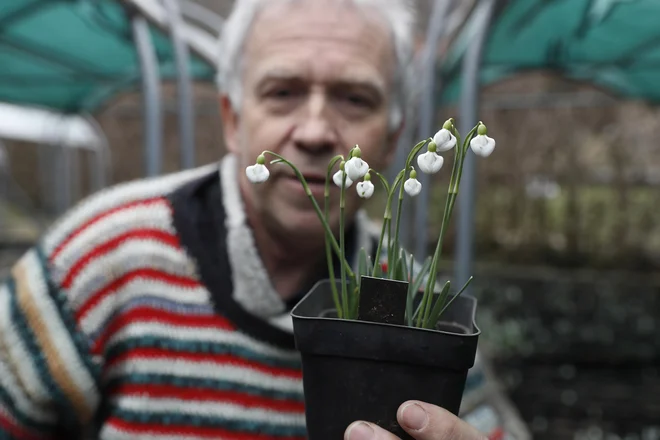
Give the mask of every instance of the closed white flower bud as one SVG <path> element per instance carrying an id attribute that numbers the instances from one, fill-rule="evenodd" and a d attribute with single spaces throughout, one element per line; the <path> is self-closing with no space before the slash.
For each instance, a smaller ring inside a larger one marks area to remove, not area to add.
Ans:
<path id="1" fill-rule="evenodd" d="M 357 192 L 360 197 L 368 199 L 373 195 L 375 189 L 373 184 L 370 180 L 371 178 L 369 172 L 364 176 L 365 180 L 361 182 L 358 182 L 356 186 Z"/>
<path id="2" fill-rule="evenodd" d="M 427 174 L 433 174 L 438 172 L 442 167 L 444 162 L 444 158 L 436 153 L 434 152 L 428 151 L 422 154 L 417 157 L 417 163 L 421 171 Z"/>
<path id="3" fill-rule="evenodd" d="M 262 183 L 268 180 L 270 174 L 268 168 L 263 164 L 258 163 L 253 165 L 246 167 L 246 175 L 249 181 L 253 183 Z"/>
<path id="4" fill-rule="evenodd" d="M 356 181 L 360 179 L 365 176 L 369 169 L 368 163 L 359 157 L 353 157 L 345 163 L 345 170 L 348 176 L 352 181 Z"/>
<path id="5" fill-rule="evenodd" d="M 412 177 L 405 181 L 404 185 L 404 189 L 408 195 L 413 196 L 411 197 L 417 196 L 421 191 L 422 187 L 421 183 L 414 177 Z"/>
<path id="6" fill-rule="evenodd" d="M 450 150 L 455 147 L 457 141 L 454 135 L 446 128 L 443 128 L 434 135 L 433 139 L 433 143 L 436 145 L 437 151 L 442 152 Z"/>
<path id="7" fill-rule="evenodd" d="M 343 172 L 340 170 L 333 175 L 333 181 L 335 185 L 341 188 L 342 184 L 342 176 Z M 347 176 L 346 175 L 345 182 L 345 188 L 349 188 L 352 185 L 353 181 Z"/>
<path id="8" fill-rule="evenodd" d="M 495 139 L 491 138 L 484 134 L 475 136 L 470 142 L 470 146 L 473 152 L 477 155 L 483 157 L 487 157 L 491 155 L 495 148 L 496 144 Z"/>

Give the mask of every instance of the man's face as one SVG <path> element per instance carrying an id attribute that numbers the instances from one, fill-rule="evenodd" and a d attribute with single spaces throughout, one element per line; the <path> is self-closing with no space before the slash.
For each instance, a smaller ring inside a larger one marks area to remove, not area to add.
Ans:
<path id="1" fill-rule="evenodd" d="M 283 156 L 297 166 L 307 179 L 314 196 L 322 208 L 325 176 L 330 159 L 338 154 L 346 155 L 353 146 L 359 145 L 364 159 L 376 170 L 383 171 L 391 159 L 396 140 L 388 125 L 389 109 L 391 102 L 394 61 L 392 41 L 385 24 L 356 7 L 332 1 L 279 3 L 266 8 L 256 17 L 245 45 L 243 73 L 243 96 L 240 110 L 231 109 L 228 100 L 223 100 L 223 119 L 228 148 L 239 157 L 241 190 L 248 208 L 270 230 L 303 238 L 322 237 L 323 231 L 310 201 L 290 168 L 283 164 L 269 165 L 272 177 L 264 184 L 254 185 L 247 180 L 243 171 L 264 150 L 270 150 Z M 354 185 L 346 190 L 346 216 L 350 219 L 360 205 Z M 337 230 L 339 216 L 339 188 L 332 184 L 331 226 Z"/>

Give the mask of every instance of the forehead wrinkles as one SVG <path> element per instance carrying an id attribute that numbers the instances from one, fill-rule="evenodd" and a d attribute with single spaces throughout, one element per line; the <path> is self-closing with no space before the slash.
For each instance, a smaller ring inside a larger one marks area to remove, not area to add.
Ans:
<path id="1" fill-rule="evenodd" d="M 253 64 L 274 54 L 281 55 L 285 58 L 294 58 L 304 52 L 310 52 L 306 56 L 318 54 L 331 61 L 345 60 L 347 55 L 357 58 L 351 62 L 370 63 L 378 70 L 385 69 L 389 72 L 394 70 L 395 57 L 392 39 L 384 23 L 367 14 L 361 7 L 335 1 L 326 2 L 314 1 L 275 3 L 261 11 L 255 20 L 246 42 L 246 63 Z M 309 58 L 310 63 L 315 58 Z"/>

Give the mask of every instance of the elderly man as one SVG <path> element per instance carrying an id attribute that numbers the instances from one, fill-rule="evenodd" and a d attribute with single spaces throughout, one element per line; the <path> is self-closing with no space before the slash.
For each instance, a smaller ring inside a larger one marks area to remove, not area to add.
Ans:
<path id="1" fill-rule="evenodd" d="M 411 13 L 403 1 L 314 0 L 300 1 L 238 1 L 224 31 L 221 70 L 223 128 L 230 154 L 219 164 L 156 179 L 125 184 L 89 198 L 53 226 L 33 249 L 17 262 L 0 291 L 0 433 L 2 438 L 201 439 L 297 439 L 305 436 L 301 373 L 288 318 L 289 309 L 324 272 L 324 233 L 300 185 L 284 167 L 272 167 L 272 179 L 260 186 L 249 185 L 243 171 L 264 148 L 279 152 L 297 164 L 309 180 L 314 195 L 320 198 L 327 159 L 359 143 L 365 158 L 377 170 L 389 164 L 401 129 L 412 43 Z M 398 421 L 417 440 L 480 439 L 484 437 L 444 410 L 422 402 L 402 402 Z M 353 220 L 349 236 L 354 249 L 372 243 L 368 225 L 358 213 L 359 201 L 353 191 L 346 210 Z M 359 421 L 346 428 L 348 439 L 389 439 L 394 437 L 372 424 Z M 336 206 L 332 212 L 333 226 L 339 224 Z"/>

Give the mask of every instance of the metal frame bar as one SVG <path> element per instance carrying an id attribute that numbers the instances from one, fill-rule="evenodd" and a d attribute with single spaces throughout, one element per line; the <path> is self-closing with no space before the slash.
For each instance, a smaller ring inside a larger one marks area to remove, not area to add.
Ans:
<path id="1" fill-rule="evenodd" d="M 144 156 L 145 176 L 150 177 L 159 175 L 162 168 L 162 157 L 161 153 L 162 143 L 162 131 L 163 125 L 161 103 L 161 90 L 157 59 L 154 47 L 152 43 L 147 20 L 139 14 L 134 14 L 131 18 L 134 39 L 138 54 L 141 69 L 145 120 L 145 147 Z"/>
<path id="2" fill-rule="evenodd" d="M 478 121 L 480 82 L 480 70 L 485 42 L 494 13 L 497 0 L 480 0 L 474 12 L 475 16 L 476 30 L 470 42 L 463 60 L 462 71 L 462 87 L 460 101 L 460 116 L 459 125 L 461 133 L 467 133 Z M 474 154 L 468 154 L 465 159 L 461 187 L 458 197 L 457 240 L 455 278 L 457 285 L 463 285 L 468 279 L 472 273 L 474 253 L 475 208 L 476 190 L 476 164 Z"/>
<path id="3" fill-rule="evenodd" d="M 180 147 L 180 157 L 181 167 L 185 169 L 194 167 L 195 163 L 195 130 L 194 121 L 195 117 L 192 99 L 192 95 L 191 78 L 189 70 L 189 52 L 188 47 L 182 37 L 181 27 L 183 23 L 179 6 L 177 0 L 164 0 L 164 4 L 168 14 L 170 33 L 173 45 L 177 75 L 177 86 L 179 109 L 178 115 Z"/>
<path id="4" fill-rule="evenodd" d="M 418 132 L 417 139 L 423 139 L 433 135 L 433 126 L 435 119 L 436 58 L 439 41 L 443 33 L 453 0 L 435 0 L 429 24 L 421 62 L 422 70 L 422 87 L 424 91 L 420 99 Z M 428 229 L 427 225 L 428 217 L 428 206 L 430 202 L 431 190 L 426 190 L 415 200 L 414 234 L 414 254 L 421 258 L 427 254 Z M 418 179 L 424 188 L 430 188 L 430 176 L 423 173 L 418 173 Z M 405 230 L 410 230 L 407 226 Z"/>

